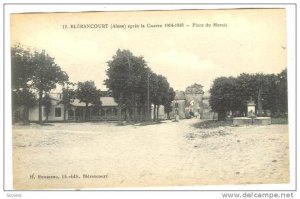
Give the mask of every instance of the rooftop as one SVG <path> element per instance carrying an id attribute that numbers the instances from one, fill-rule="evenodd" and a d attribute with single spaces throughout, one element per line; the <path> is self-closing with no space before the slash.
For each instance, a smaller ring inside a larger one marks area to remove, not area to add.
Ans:
<path id="1" fill-rule="evenodd" d="M 186 99 L 185 94 L 183 91 L 180 91 L 176 90 L 175 93 L 176 93 L 175 96 L 175 100 L 185 100 Z"/>
<path id="2" fill-rule="evenodd" d="M 100 101 L 102 102 L 101 106 L 104 107 L 118 106 L 118 105 L 115 101 L 113 97 L 100 97 Z M 81 101 L 78 99 L 74 99 L 74 100 L 71 104 L 71 105 L 79 107 L 84 107 L 87 105 L 83 102 L 79 102 Z M 91 106 L 91 103 L 89 103 L 88 106 Z"/>

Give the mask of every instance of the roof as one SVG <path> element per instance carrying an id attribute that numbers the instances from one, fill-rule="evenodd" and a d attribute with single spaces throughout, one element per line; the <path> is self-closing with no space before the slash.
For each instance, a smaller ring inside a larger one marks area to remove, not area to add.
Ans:
<path id="1" fill-rule="evenodd" d="M 202 99 L 205 100 L 209 99 L 211 95 L 209 91 L 205 91 L 207 92 L 204 92 Z"/>
<path id="2" fill-rule="evenodd" d="M 185 97 L 185 93 L 182 91 L 180 91 L 176 90 L 175 93 L 176 93 L 175 96 L 175 100 L 185 100 L 186 98 Z"/>
<path id="3" fill-rule="evenodd" d="M 84 102 L 80 102 L 80 100 L 78 99 L 74 99 L 72 103 L 71 101 L 71 105 L 79 107 L 85 107 L 86 105 Z M 92 104 L 87 105 L 90 106 Z"/>
<path id="4" fill-rule="evenodd" d="M 118 105 L 115 101 L 113 97 L 100 97 L 100 101 L 102 102 L 101 106 L 103 107 L 118 106 Z M 71 104 L 71 105 L 79 107 L 84 107 L 86 106 L 85 102 L 80 102 L 80 100 L 78 99 L 74 99 L 74 100 Z M 91 106 L 91 103 L 89 103 L 88 106 Z"/>
<path id="5" fill-rule="evenodd" d="M 187 87 L 185 91 L 186 94 L 204 94 L 204 93 L 202 89 L 204 87 L 200 84 L 193 83 L 195 84 L 192 85 Z"/>
<path id="6" fill-rule="evenodd" d="M 102 103 L 102 106 L 118 106 L 118 105 L 115 101 L 113 97 L 101 97 L 100 99 Z"/>

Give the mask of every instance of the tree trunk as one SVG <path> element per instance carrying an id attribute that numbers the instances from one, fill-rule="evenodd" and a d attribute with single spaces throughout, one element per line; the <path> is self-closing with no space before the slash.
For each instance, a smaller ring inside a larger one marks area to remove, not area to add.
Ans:
<path id="1" fill-rule="evenodd" d="M 120 103 L 119 102 L 118 111 L 118 122 L 121 122 L 122 112 L 120 111 L 122 111 Z"/>
<path id="2" fill-rule="evenodd" d="M 138 113 L 138 108 L 137 101 L 135 101 L 134 114 L 135 118 L 134 119 L 135 122 L 138 122 L 138 116 L 139 118 Z"/>
<path id="3" fill-rule="evenodd" d="M 127 121 L 127 108 L 125 108 L 124 111 L 124 121 Z"/>
<path id="4" fill-rule="evenodd" d="M 261 95 L 262 91 L 262 87 L 259 88 L 257 103 L 258 103 L 258 116 L 261 117 L 262 115 L 262 95 L 261 97 L 262 93 Z"/>
<path id="5" fill-rule="evenodd" d="M 130 109 L 128 107 L 126 110 L 126 121 L 129 122 L 131 121 L 130 114 Z"/>
<path id="6" fill-rule="evenodd" d="M 218 111 L 218 120 L 220 121 L 224 121 L 226 117 L 226 112 L 224 111 Z"/>
<path id="7" fill-rule="evenodd" d="M 156 119 L 156 105 L 154 105 L 153 110 L 153 120 L 155 123 Z"/>
<path id="8" fill-rule="evenodd" d="M 146 102 L 145 111 L 145 120 L 148 122 L 152 121 L 151 120 L 151 109 L 147 103 L 149 102 Z"/>
<path id="9" fill-rule="evenodd" d="M 64 106 L 64 111 L 63 115 L 64 113 L 63 118 L 64 122 L 66 122 L 66 116 L 67 108 L 68 107 Z"/>
<path id="10" fill-rule="evenodd" d="M 84 121 L 87 121 L 87 115 L 88 103 L 86 103 L 86 106 L 84 112 Z"/>
<path id="11" fill-rule="evenodd" d="M 23 120 L 24 124 L 28 124 L 29 122 L 29 108 L 25 106 L 24 109 L 24 116 Z"/>
<path id="12" fill-rule="evenodd" d="M 23 121 L 24 125 L 26 122 L 26 118 L 25 120 L 26 116 L 26 112 L 25 107 L 24 105 L 20 111 L 19 116 L 19 118 Z"/>
<path id="13" fill-rule="evenodd" d="M 41 89 L 39 92 L 39 100 L 38 104 L 39 108 L 38 106 L 39 110 L 39 123 L 42 124 L 43 123 L 42 118 L 42 99 L 43 95 L 42 97 L 43 92 Z"/>
<path id="14" fill-rule="evenodd" d="M 139 107 L 139 112 L 138 110 L 139 118 L 139 122 L 142 122 L 143 120 L 143 112 L 142 114 L 143 110 L 143 107 Z"/>
<path id="15" fill-rule="evenodd" d="M 142 107 L 142 117 L 143 115 L 142 120 L 144 123 L 147 119 L 146 110 L 147 105 L 146 105 Z"/>
<path id="16" fill-rule="evenodd" d="M 88 109 L 88 120 L 91 121 L 91 116 L 92 108 L 90 106 Z"/>
<path id="17" fill-rule="evenodd" d="M 156 120 L 159 121 L 159 106 L 161 105 L 157 105 L 157 109 L 156 113 L 157 115 Z"/>

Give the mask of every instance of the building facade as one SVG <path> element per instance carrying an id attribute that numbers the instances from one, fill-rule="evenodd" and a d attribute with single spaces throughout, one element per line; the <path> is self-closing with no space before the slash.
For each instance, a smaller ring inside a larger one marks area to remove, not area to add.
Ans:
<path id="1" fill-rule="evenodd" d="M 203 86 L 196 83 L 192 85 L 187 87 L 185 91 L 175 91 L 175 98 L 172 104 L 173 109 L 169 116 L 173 119 L 175 115 L 179 115 L 179 118 L 183 119 L 184 118 L 188 118 L 195 117 L 203 119 L 214 119 L 214 114 L 211 110 L 210 106 L 209 105 L 209 94 L 207 91 L 206 95 L 203 90 Z"/>
<path id="2" fill-rule="evenodd" d="M 119 108 L 113 97 L 101 97 L 100 100 L 102 104 L 101 107 L 94 107 L 90 104 L 88 104 L 88 108 L 86 108 L 86 104 L 84 102 L 80 102 L 78 99 L 74 99 L 71 103 L 71 107 L 67 108 L 62 104 L 60 102 L 62 97 L 60 93 L 53 94 L 53 92 L 50 96 L 51 100 L 51 104 L 50 111 L 48 115 L 48 121 L 52 122 L 67 121 L 81 121 L 85 120 L 85 118 L 89 121 L 109 121 L 118 120 L 118 112 Z M 29 109 L 29 121 L 35 122 L 39 120 L 39 114 L 38 105 L 37 105 Z M 47 118 L 45 107 L 42 107 L 42 119 L 44 122 Z M 121 118 L 125 118 L 125 112 L 126 111 L 122 110 Z"/>
<path id="3" fill-rule="evenodd" d="M 122 108 L 121 110 L 120 119 L 119 117 L 119 106 L 113 97 L 105 96 L 107 97 L 100 97 L 101 105 L 100 107 L 95 107 L 90 104 L 86 108 L 86 104 L 78 99 L 75 99 L 71 101 L 70 107 L 66 108 L 61 102 L 63 96 L 59 93 L 51 93 L 50 96 L 51 100 L 51 104 L 50 111 L 47 117 L 45 107 L 42 107 L 42 120 L 50 122 L 70 122 L 93 121 L 113 121 L 122 120 L 122 121 L 126 120 L 126 108 Z M 38 105 L 36 105 L 29 109 L 29 121 L 33 122 L 37 122 L 39 119 L 39 110 Z M 159 119 L 166 119 L 166 115 L 164 112 L 164 107 L 160 106 L 158 115 Z M 152 104 L 151 113 L 151 117 L 153 120 L 154 116 L 153 104 Z"/>

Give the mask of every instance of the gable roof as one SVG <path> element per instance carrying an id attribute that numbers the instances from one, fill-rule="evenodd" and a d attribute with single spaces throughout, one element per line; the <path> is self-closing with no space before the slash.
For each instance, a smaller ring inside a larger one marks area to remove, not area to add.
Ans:
<path id="1" fill-rule="evenodd" d="M 180 91 L 176 90 L 175 93 L 175 100 L 185 100 L 186 99 L 185 94 L 183 91 Z"/>
<path id="2" fill-rule="evenodd" d="M 187 87 L 185 91 L 186 94 L 204 94 L 204 93 L 202 89 L 204 87 L 200 84 L 193 83 L 195 84 L 192 85 Z"/>
<path id="3" fill-rule="evenodd" d="M 115 101 L 113 97 L 100 97 L 100 101 L 102 102 L 101 106 L 104 107 L 118 106 L 118 105 Z M 74 99 L 74 100 L 71 104 L 71 105 L 79 107 L 84 107 L 87 105 L 83 102 L 79 102 L 81 101 L 78 99 Z M 89 103 L 88 106 L 91 106 L 91 103 Z"/>
<path id="4" fill-rule="evenodd" d="M 102 106 L 118 106 L 118 105 L 115 101 L 113 97 L 100 97 L 100 101 L 102 102 Z"/>

